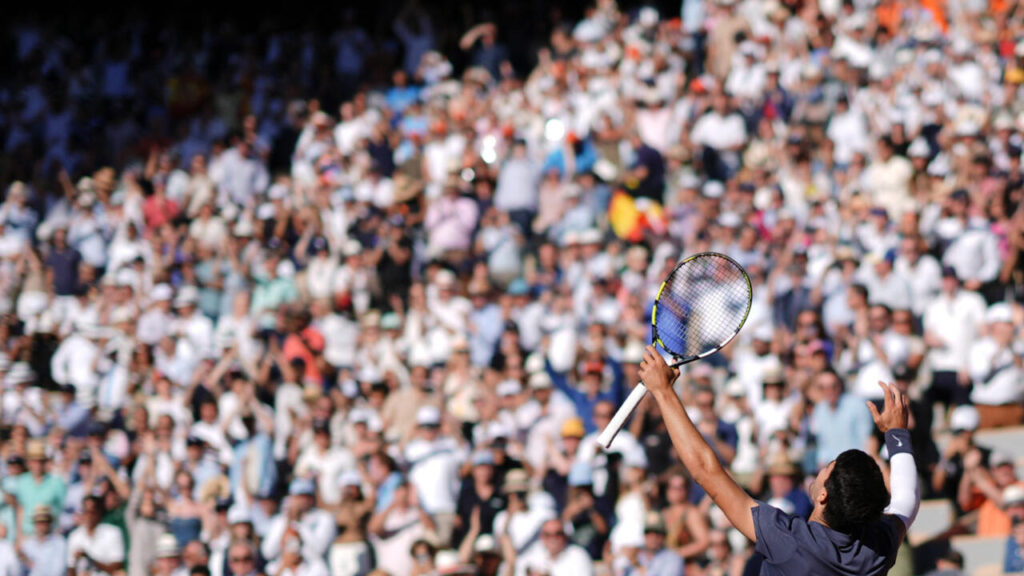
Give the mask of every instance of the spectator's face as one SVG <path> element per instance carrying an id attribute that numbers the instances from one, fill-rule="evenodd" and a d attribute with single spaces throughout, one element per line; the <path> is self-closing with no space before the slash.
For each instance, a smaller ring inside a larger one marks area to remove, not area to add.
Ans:
<path id="1" fill-rule="evenodd" d="M 228 555 L 228 565 L 232 573 L 236 575 L 244 575 L 252 573 L 255 568 L 255 558 L 253 552 L 246 546 L 241 546 L 238 545 L 230 547 Z"/>
<path id="2" fill-rule="evenodd" d="M 556 557 L 566 548 L 567 542 L 565 533 L 562 525 L 561 520 L 549 520 L 543 524 L 540 535 L 541 540 L 544 546 L 552 557 Z"/>
<path id="3" fill-rule="evenodd" d="M 494 476 L 494 466 L 484 464 L 482 465 L 477 465 L 472 468 L 472 474 L 475 481 L 481 483 L 490 483 Z"/>
<path id="4" fill-rule="evenodd" d="M 645 547 L 648 551 L 653 553 L 661 550 L 664 546 L 665 534 L 659 531 L 645 531 Z"/>
<path id="5" fill-rule="evenodd" d="M 100 523 L 101 517 L 101 512 L 97 504 L 90 500 L 88 500 L 83 504 L 82 515 L 84 523 L 89 529 L 93 529 Z"/>
<path id="6" fill-rule="evenodd" d="M 897 333 L 905 335 L 911 335 L 913 332 L 913 322 L 912 313 L 907 310 L 898 310 L 893 312 L 892 323 L 894 331 Z"/>
<path id="7" fill-rule="evenodd" d="M 670 478 L 666 487 L 666 499 L 669 504 L 674 505 L 683 504 L 688 501 L 688 480 L 684 477 L 680 475 L 675 475 Z"/>
<path id="8" fill-rule="evenodd" d="M 841 384 L 836 376 L 830 373 L 825 373 L 818 376 L 815 383 L 822 400 L 831 403 L 837 402 L 841 394 Z"/>
<path id="9" fill-rule="evenodd" d="M 873 332 L 880 333 L 888 329 L 890 320 L 888 312 L 884 308 L 877 306 L 871 309 L 869 313 L 869 321 L 870 327 Z"/>
<path id="10" fill-rule="evenodd" d="M 183 563 L 190 569 L 197 566 L 205 566 L 208 562 L 209 558 L 200 542 L 196 541 L 192 541 L 186 544 L 182 552 Z"/>
<path id="11" fill-rule="evenodd" d="M 611 420 L 615 410 L 614 405 L 609 402 L 600 402 L 595 407 L 593 413 L 593 420 L 598 429 L 604 429 Z"/>
<path id="12" fill-rule="evenodd" d="M 52 519 L 40 517 L 34 520 L 33 524 L 36 535 L 40 537 L 44 537 L 50 534 L 52 527 Z"/>
<path id="13" fill-rule="evenodd" d="M 1008 486 L 1016 482 L 1016 477 L 1013 465 L 1012 463 L 998 465 L 992 469 L 992 477 L 996 484 L 1001 488 Z"/>

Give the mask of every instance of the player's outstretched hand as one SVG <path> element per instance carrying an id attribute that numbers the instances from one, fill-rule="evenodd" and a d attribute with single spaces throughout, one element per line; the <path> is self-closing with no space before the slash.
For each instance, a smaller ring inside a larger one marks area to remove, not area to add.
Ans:
<path id="1" fill-rule="evenodd" d="M 678 368 L 673 368 L 668 365 L 653 345 L 648 345 L 645 349 L 644 358 L 640 366 L 639 373 L 641 380 L 651 392 L 670 389 L 672 385 L 679 376 L 679 372 Z"/>
<path id="2" fill-rule="evenodd" d="M 872 402 L 868 401 L 867 405 L 878 428 L 883 434 L 892 429 L 907 429 L 909 417 L 909 399 L 893 385 L 879 381 L 879 386 L 884 390 L 884 403 L 883 410 L 880 414 Z"/>

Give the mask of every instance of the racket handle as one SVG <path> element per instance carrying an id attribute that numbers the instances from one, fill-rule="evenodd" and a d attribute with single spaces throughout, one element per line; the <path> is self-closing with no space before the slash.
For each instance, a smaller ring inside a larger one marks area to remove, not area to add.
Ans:
<path id="1" fill-rule="evenodd" d="M 638 383 L 624 402 L 618 409 L 609 423 L 601 433 L 596 441 L 605 449 L 609 448 L 620 430 L 647 393 L 647 389 L 643 383 Z"/>

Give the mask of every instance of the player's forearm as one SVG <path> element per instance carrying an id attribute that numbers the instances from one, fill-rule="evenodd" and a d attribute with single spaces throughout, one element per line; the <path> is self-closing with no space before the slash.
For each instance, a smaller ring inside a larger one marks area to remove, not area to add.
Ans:
<path id="1" fill-rule="evenodd" d="M 886 512 L 899 517 L 906 527 L 910 527 L 916 517 L 920 502 L 920 497 L 916 467 L 911 444 L 910 433 L 905 429 L 891 429 L 885 435 L 887 449 L 890 456 L 890 480 L 891 500 Z"/>
<path id="2" fill-rule="evenodd" d="M 707 483 L 719 475 L 725 475 L 724 469 L 715 453 L 691 421 L 678 397 L 671 388 L 664 390 L 654 390 L 652 393 L 660 408 L 672 441 L 681 460 L 696 482 L 707 490 Z"/>

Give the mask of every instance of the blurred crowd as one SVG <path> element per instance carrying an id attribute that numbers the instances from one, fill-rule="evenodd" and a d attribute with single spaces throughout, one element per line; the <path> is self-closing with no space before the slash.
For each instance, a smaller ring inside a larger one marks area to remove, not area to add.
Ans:
<path id="1" fill-rule="evenodd" d="M 198 37 L 128 26 L 88 43 L 26 21 L 8 28 L 17 73 L 0 82 L 3 200 L 0 206 L 0 576 L 330 576 L 467 574 L 542 575 L 756 574 L 760 558 L 680 467 L 654 403 L 645 401 L 608 452 L 594 442 L 636 380 L 658 284 L 682 256 L 710 250 L 732 255 L 752 276 L 755 300 L 743 331 L 724 352 L 686 367 L 676 387 L 703 435 L 752 495 L 791 514 L 810 514 L 805 480 L 846 448 L 863 448 L 885 466 L 885 454 L 864 401 L 880 400 L 878 381 L 892 381 L 913 397 L 912 433 L 923 492 L 953 502 L 963 531 L 1007 538 L 1005 571 L 1024 570 L 1024 486 L 1011 456 L 977 446 L 975 430 L 1024 424 L 1023 258 L 1024 6 L 1014 0 L 683 0 L 681 15 L 600 0 L 574 22 L 552 15 L 528 67 L 512 65 L 508 20 L 483 21 L 457 30 L 456 54 L 437 50 L 455 20 L 410 1 L 394 14 L 390 31 L 368 33 L 349 14 L 332 34 L 204 30 Z M 894 573 L 927 573 L 936 562 L 915 565 L 908 545 Z M 937 563 L 943 573 L 956 573 L 960 559 L 952 553 Z"/>

